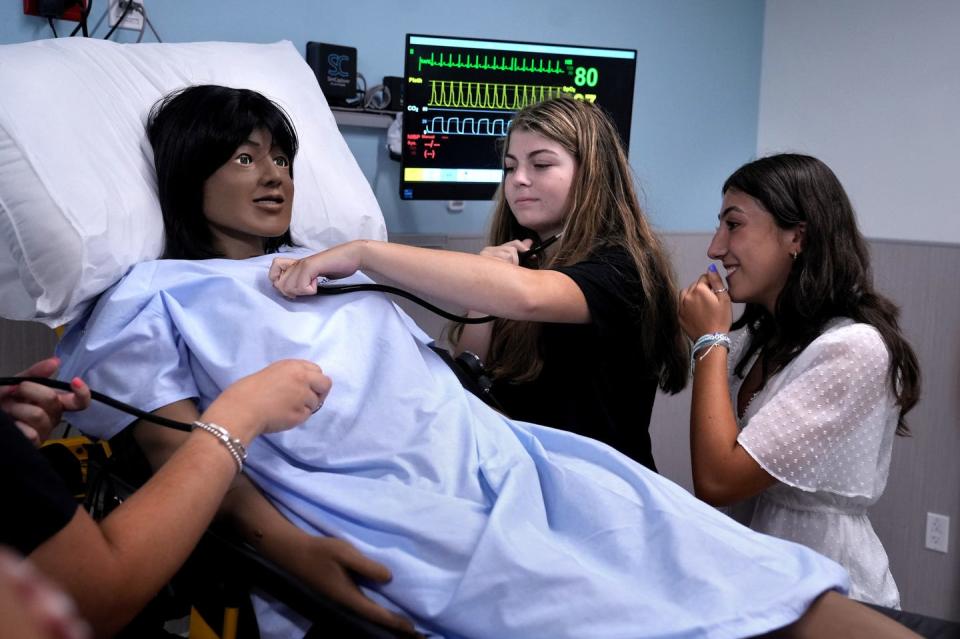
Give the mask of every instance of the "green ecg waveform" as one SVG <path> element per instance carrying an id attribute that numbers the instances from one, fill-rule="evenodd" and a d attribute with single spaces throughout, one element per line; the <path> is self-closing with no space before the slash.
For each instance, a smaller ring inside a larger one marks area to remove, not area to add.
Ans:
<path id="1" fill-rule="evenodd" d="M 435 81 L 431 80 L 431 93 L 428 104 L 432 107 L 444 107 L 515 110 L 560 94 L 564 92 L 564 88 L 557 86 L 506 84 L 454 81 Z"/>
<path id="2" fill-rule="evenodd" d="M 461 54 L 449 53 L 447 58 L 440 52 L 438 60 L 432 52 L 429 58 L 419 57 L 418 72 L 425 66 L 462 69 L 540 73 L 564 74 L 565 70 L 561 66 L 561 62 L 541 59 L 530 59 L 522 58 L 518 61 L 516 57 L 497 56 Z"/>

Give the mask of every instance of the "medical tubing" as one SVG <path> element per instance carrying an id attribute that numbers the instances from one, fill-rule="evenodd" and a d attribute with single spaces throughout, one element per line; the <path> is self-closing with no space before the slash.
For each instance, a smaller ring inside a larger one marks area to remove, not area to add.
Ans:
<path id="1" fill-rule="evenodd" d="M 152 414 L 95 391 L 91 391 L 91 397 L 95 400 L 127 413 L 140 419 L 178 430 L 189 432 L 193 430 L 192 424 L 181 422 Z M 58 380 L 40 377 L 0 377 L 0 386 L 16 385 L 25 382 L 32 382 L 60 390 L 69 391 L 73 390 L 69 383 Z"/>
<path id="2" fill-rule="evenodd" d="M 317 295 L 333 295 L 364 291 L 370 291 L 385 292 L 403 297 L 425 308 L 433 313 L 452 321 L 465 324 L 478 324 L 490 322 L 498 319 L 493 316 L 486 316 L 473 318 L 460 316 L 450 313 L 405 290 L 382 284 L 356 284 L 334 285 L 325 284 L 317 287 Z"/>

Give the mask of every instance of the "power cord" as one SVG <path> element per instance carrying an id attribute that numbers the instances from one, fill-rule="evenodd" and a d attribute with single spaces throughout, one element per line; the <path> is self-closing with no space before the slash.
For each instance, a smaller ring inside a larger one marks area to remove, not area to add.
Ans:
<path id="1" fill-rule="evenodd" d="M 108 40 L 123 22 L 126 17 L 134 6 L 134 0 L 127 0 L 122 12 L 116 23 L 112 26 L 103 39 Z M 109 6 L 107 9 L 107 13 L 109 13 Z"/>
<path id="2" fill-rule="evenodd" d="M 145 28 L 148 26 L 159 44 L 163 42 L 157 31 L 150 20 L 143 4 L 138 4 L 135 9 L 137 11 L 143 16 L 143 22 L 138 39 L 135 41 L 138 43 L 142 42 L 144 35 Z"/>
<path id="3" fill-rule="evenodd" d="M 389 88 L 383 84 L 379 84 L 372 87 L 366 91 L 363 106 L 364 109 L 375 110 L 382 110 L 390 105 L 392 97 Z"/>
<path id="4" fill-rule="evenodd" d="M 363 108 L 366 94 L 366 80 L 362 73 L 357 73 L 356 83 L 357 87 L 355 96 L 344 100 L 344 103 L 346 107 L 362 109 Z"/>
<path id="5" fill-rule="evenodd" d="M 71 37 L 75 36 L 78 31 L 82 31 L 82 37 L 89 37 L 88 26 L 88 17 L 92 9 L 93 0 L 86 0 L 84 3 L 84 7 L 81 12 L 81 16 L 77 26 L 73 30 L 70 34 Z"/>

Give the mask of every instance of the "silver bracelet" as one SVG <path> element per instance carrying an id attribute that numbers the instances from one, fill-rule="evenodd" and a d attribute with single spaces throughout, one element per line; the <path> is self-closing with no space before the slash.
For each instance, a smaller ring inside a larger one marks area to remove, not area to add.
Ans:
<path id="1" fill-rule="evenodd" d="M 246 449 L 240 440 L 231 436 L 229 432 L 223 427 L 215 423 L 209 422 L 194 421 L 193 426 L 210 434 L 217 438 L 227 449 L 233 458 L 237 466 L 237 472 L 240 473 L 247 455 Z"/>

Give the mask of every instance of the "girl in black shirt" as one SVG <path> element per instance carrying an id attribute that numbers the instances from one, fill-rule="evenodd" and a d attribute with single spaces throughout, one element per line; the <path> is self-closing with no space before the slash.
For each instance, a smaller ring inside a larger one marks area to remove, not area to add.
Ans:
<path id="1" fill-rule="evenodd" d="M 455 350 L 477 353 L 494 379 L 494 395 L 510 417 L 569 430 L 604 441 L 654 470 L 648 431 L 650 415 L 657 388 L 673 393 L 685 387 L 688 371 L 688 347 L 677 318 L 677 291 L 667 255 L 640 208 L 627 158 L 614 125 L 598 106 L 568 98 L 555 98 L 523 108 L 514 117 L 503 148 L 504 177 L 496 197 L 490 243 L 479 256 L 368 241 L 350 242 L 299 261 L 278 257 L 270 273 L 275 285 L 288 296 L 315 293 L 317 276 L 343 277 L 359 269 L 384 275 L 398 284 L 447 303 L 502 318 L 491 324 L 458 326 L 454 333 Z M 556 238 L 547 250 L 528 256 L 530 248 L 549 238 Z"/>

